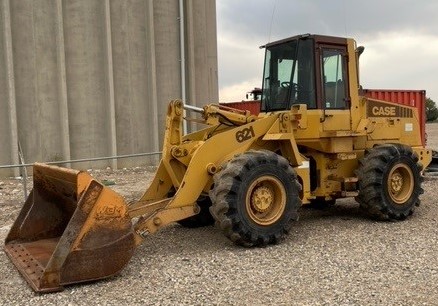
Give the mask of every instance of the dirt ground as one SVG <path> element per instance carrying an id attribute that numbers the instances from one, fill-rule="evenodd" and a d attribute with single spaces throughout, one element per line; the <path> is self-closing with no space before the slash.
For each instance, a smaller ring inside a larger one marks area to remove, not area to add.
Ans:
<path id="1" fill-rule="evenodd" d="M 215 228 L 187 229 L 177 225 L 169 226 L 155 235 L 148 237 L 121 274 L 108 280 L 87 284 L 68 286 L 64 292 L 45 295 L 34 294 L 21 277 L 4 253 L 0 251 L 0 305 L 83 305 L 87 304 L 106 305 L 126 304 L 169 305 L 181 304 L 244 305 L 288 304 L 301 305 L 377 305 L 436 305 L 438 300 L 438 212 L 435 192 L 438 188 L 438 179 L 428 178 L 423 184 L 422 205 L 416 209 L 414 215 L 403 222 L 375 222 L 362 215 L 353 199 L 341 200 L 333 209 L 321 211 L 302 210 L 299 222 L 295 225 L 291 234 L 282 244 L 259 249 L 244 249 L 235 246 Z M 115 184 L 110 186 L 125 197 L 128 202 L 138 199 L 146 188 L 153 175 L 152 169 L 144 167 L 130 169 L 89 171 L 95 178 Z M 22 180 L 12 179 L 0 179 L 0 239 L 4 240 L 24 201 Z M 428 147 L 438 150 L 438 124 L 427 124 Z"/>

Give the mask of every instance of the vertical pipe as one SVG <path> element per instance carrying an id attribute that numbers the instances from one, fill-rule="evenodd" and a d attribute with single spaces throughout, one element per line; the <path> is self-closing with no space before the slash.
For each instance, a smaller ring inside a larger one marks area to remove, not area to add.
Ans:
<path id="1" fill-rule="evenodd" d="M 17 115 L 16 106 L 15 87 L 14 68 L 13 59 L 12 38 L 11 25 L 10 4 L 9 0 L 2 0 L 2 10 L 4 14 L 4 24 L 6 63 L 6 67 L 8 83 L 7 85 L 8 89 L 8 97 L 9 119 L 10 128 L 11 150 L 11 158 L 12 164 L 19 164 L 18 153 L 18 134 Z M 13 172 L 15 176 L 19 176 L 19 169 L 15 168 Z"/>
<path id="2" fill-rule="evenodd" d="M 182 100 L 184 104 L 188 104 L 186 100 L 186 82 L 185 55 L 185 33 L 184 6 L 184 0 L 179 0 L 179 11 L 180 33 L 180 52 L 181 74 L 181 94 Z M 183 135 L 187 134 L 187 121 L 183 119 Z M 183 113 L 183 117 L 186 117 L 186 111 L 184 108 Z"/>
<path id="3" fill-rule="evenodd" d="M 109 119 L 110 129 L 109 133 L 110 141 L 110 156 L 117 156 L 117 149 L 116 126 L 115 104 L 114 91 L 114 76 L 113 65 L 112 44 L 111 19 L 110 8 L 110 4 L 109 0 L 105 0 L 105 24 L 107 60 L 108 89 L 109 97 L 109 111 L 110 121 Z M 111 165 L 113 169 L 117 169 L 117 159 L 111 160 Z"/>
<path id="4" fill-rule="evenodd" d="M 68 103 L 67 88 L 66 69 L 65 52 L 64 29 L 63 13 L 62 0 L 56 0 L 57 19 L 56 26 L 57 24 L 56 35 L 57 60 L 58 72 L 58 83 L 60 95 L 59 101 L 60 103 L 60 117 L 62 141 L 62 152 L 64 160 L 71 160 L 69 122 Z M 70 163 L 67 163 L 66 166 L 71 167 Z"/>

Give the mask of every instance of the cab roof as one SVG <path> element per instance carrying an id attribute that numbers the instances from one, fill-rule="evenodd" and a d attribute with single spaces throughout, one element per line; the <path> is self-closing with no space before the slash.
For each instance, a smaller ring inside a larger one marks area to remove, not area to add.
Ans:
<path id="1" fill-rule="evenodd" d="M 318 44 L 322 44 L 326 43 L 329 44 L 346 45 L 347 43 L 347 38 L 331 36 L 322 35 L 314 34 L 300 34 L 302 35 L 298 35 L 287 38 L 269 43 L 259 47 L 261 48 L 272 47 L 270 46 L 286 43 L 286 42 L 301 39 L 312 39 Z"/>

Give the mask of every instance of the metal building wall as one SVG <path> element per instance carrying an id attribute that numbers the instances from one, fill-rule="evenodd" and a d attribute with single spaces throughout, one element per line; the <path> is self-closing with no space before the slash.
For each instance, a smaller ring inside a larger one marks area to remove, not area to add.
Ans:
<path id="1" fill-rule="evenodd" d="M 180 9 L 178 0 L 0 0 L 0 165 L 18 163 L 18 142 L 21 147 L 26 162 L 64 160 L 160 151 L 167 104 L 170 99 L 182 98 L 180 34 Z M 188 103 L 199 106 L 218 100 L 216 22 L 215 0 L 183 0 L 185 48 L 186 97 Z M 78 164 L 74 167 L 123 167 L 148 162 L 154 162 L 155 159 L 136 158 Z M 0 170 L 0 176 L 13 174 L 13 170 Z"/>

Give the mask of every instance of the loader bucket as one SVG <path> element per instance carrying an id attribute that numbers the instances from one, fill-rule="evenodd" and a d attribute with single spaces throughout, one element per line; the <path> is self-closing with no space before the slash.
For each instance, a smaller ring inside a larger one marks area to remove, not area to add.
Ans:
<path id="1" fill-rule="evenodd" d="M 34 186 L 22 209 L 12 227 L 5 241 L 5 251 L 12 261 L 34 290 L 38 292 L 47 292 L 63 290 L 63 285 L 106 278 L 119 272 L 130 260 L 136 245 L 131 221 L 127 213 L 127 206 L 122 197 L 93 179 L 88 173 L 74 170 L 41 164 L 35 164 L 33 168 L 34 176 Z"/>

